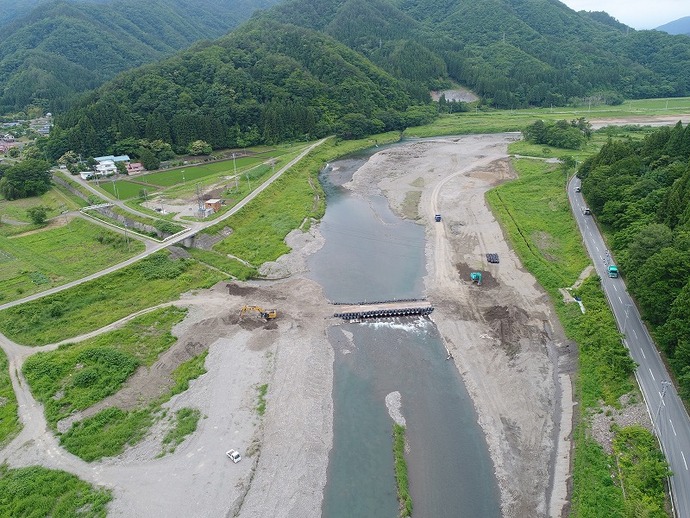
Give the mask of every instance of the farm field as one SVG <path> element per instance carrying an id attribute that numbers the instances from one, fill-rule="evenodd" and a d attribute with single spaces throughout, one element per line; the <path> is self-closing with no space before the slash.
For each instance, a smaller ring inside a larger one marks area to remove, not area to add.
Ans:
<path id="1" fill-rule="evenodd" d="M 43 206 L 47 208 L 47 217 L 51 218 L 58 215 L 63 211 L 76 209 L 80 207 L 72 198 L 60 189 L 54 187 L 49 191 L 41 196 L 27 198 L 10 201 L 0 197 L 0 224 L 5 216 L 20 222 L 31 222 L 26 210 L 38 206 Z"/>
<path id="2" fill-rule="evenodd" d="M 122 261 L 142 251 L 145 247 L 141 242 L 131 239 L 128 246 L 122 236 L 78 217 L 61 226 L 36 230 L 28 234 L 11 237 L 0 236 L 0 300 L 7 302 L 68 282 Z"/>
<path id="3" fill-rule="evenodd" d="M 158 191 L 158 187 L 149 184 L 145 185 L 126 180 L 116 180 L 113 182 L 101 182 L 100 188 L 107 192 L 115 198 L 117 199 L 124 200 L 134 198 L 139 196 L 142 189 L 146 189 L 149 195 L 151 195 Z"/>

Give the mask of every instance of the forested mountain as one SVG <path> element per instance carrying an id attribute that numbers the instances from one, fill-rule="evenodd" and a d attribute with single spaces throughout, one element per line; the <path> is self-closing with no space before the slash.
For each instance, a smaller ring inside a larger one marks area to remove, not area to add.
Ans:
<path id="1" fill-rule="evenodd" d="M 121 71 L 166 57 L 198 40 L 218 37 L 248 18 L 254 10 L 275 4 L 275 0 L 129 0 L 74 2 L 59 0 L 47 2 L 19 2 L 17 9 L 33 4 L 40 4 L 30 13 L 7 24 L 0 33 L 0 113 L 22 110 L 33 104 L 51 111 L 62 110 L 77 93 L 95 88 Z"/>
<path id="2" fill-rule="evenodd" d="M 690 36 L 690 16 L 686 16 L 663 25 L 656 28 L 656 30 L 665 32 L 669 34 L 676 35 L 683 35 Z M 690 8 L 687 9 L 690 11 Z"/>
<path id="3" fill-rule="evenodd" d="M 215 148 L 316 137 L 336 132 L 345 137 L 363 135 L 423 122 L 435 113 L 433 109 L 406 110 L 414 104 L 400 82 L 357 53 L 329 37 L 311 30 L 268 20 L 257 20 L 213 43 L 206 42 L 165 61 L 124 73 L 82 101 L 79 108 L 57 117 L 49 141 L 42 144 L 48 156 L 54 159 L 70 149 L 89 157 L 107 152 L 137 154 L 141 139 L 171 143 L 176 151 L 184 153 L 191 142 L 202 139 Z"/>
<path id="4" fill-rule="evenodd" d="M 584 162 L 578 173 L 582 180 L 582 192 L 599 220 L 612 234 L 612 246 L 631 293 L 635 298 L 645 319 L 651 324 L 658 342 L 665 351 L 678 380 L 681 394 L 686 400 L 690 400 L 690 126 L 683 127 L 680 122 L 673 128 L 658 129 L 640 142 L 608 142 L 599 153 Z"/>
<path id="5" fill-rule="evenodd" d="M 324 31 L 367 57 L 395 75 L 431 85 L 445 75 L 467 86 L 496 106 L 515 107 L 530 105 L 562 105 L 575 98 L 597 95 L 610 102 L 630 98 L 690 95 L 690 40 L 653 31 L 635 31 L 617 22 L 604 13 L 576 13 L 557 0 L 288 0 L 261 15 Z"/>

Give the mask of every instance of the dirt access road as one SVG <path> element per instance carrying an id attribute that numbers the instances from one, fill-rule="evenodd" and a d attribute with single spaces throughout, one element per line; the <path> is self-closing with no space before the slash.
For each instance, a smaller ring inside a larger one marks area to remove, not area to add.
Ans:
<path id="1" fill-rule="evenodd" d="M 191 384 L 190 389 L 165 405 L 171 412 L 182 407 L 199 408 L 204 416 L 196 432 L 172 453 L 157 459 L 169 421 L 161 419 L 142 442 L 118 457 L 88 464 L 64 452 L 46 426 L 41 406 L 34 401 L 20 372 L 24 358 L 35 351 L 1 340 L 11 362 L 25 429 L 19 437 L 0 452 L 0 460 L 15 466 L 38 464 L 67 470 L 90 482 L 112 488 L 116 497 L 110 508 L 111 516 L 149 516 L 153 514 L 175 517 L 237 516 L 320 517 L 332 435 L 332 406 L 333 352 L 326 338 L 327 327 L 338 324 L 318 285 L 302 277 L 306 255 L 319 248 L 322 238 L 315 227 L 309 235 L 296 232 L 288 236 L 293 252 L 263 270 L 291 278 L 283 281 L 225 285 L 183 296 L 176 304 L 190 308 L 187 318 L 172 330 L 178 341 L 161 362 L 133 377 L 114 401 L 125 407 L 124 394 L 145 395 L 144 389 L 191 355 L 208 348 L 207 373 Z M 567 348 L 547 299 L 505 243 L 502 231 L 483 201 L 485 190 L 514 176 L 507 157 L 507 143 L 518 136 L 505 134 L 424 140 L 378 152 L 358 171 L 347 186 L 356 192 L 384 192 L 395 210 L 427 226 L 427 294 L 437 309 L 432 315 L 472 395 L 487 440 L 501 490 L 503 515 L 509 517 L 559 515 L 564 501 L 569 459 L 570 414 L 559 410 L 571 408 Z M 239 308 L 245 303 L 278 308 L 278 320 L 266 324 L 251 318 L 238 322 Z M 263 418 L 256 413 L 257 386 L 268 383 L 267 409 Z M 240 449 L 245 458 L 234 465 L 223 455 L 228 448 Z M 471 285 L 467 277 L 472 270 L 485 271 L 483 286 Z M 500 265 L 488 265 L 483 257 L 486 252 L 500 253 Z M 444 215 L 441 223 L 432 222 L 435 211 Z"/>

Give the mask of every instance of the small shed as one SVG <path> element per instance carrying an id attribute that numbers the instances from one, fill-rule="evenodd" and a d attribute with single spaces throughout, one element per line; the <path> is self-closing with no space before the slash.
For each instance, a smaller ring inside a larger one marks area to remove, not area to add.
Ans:
<path id="1" fill-rule="evenodd" d="M 205 208 L 207 209 L 211 209 L 215 212 L 216 212 L 220 211 L 222 203 L 220 199 L 212 198 L 214 199 L 209 199 L 205 201 Z"/>

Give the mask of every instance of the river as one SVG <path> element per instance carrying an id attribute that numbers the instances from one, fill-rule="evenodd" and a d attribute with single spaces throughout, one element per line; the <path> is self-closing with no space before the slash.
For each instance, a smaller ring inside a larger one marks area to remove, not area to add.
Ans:
<path id="1" fill-rule="evenodd" d="M 446 361 L 446 350 L 432 319 L 404 317 L 377 322 L 347 323 L 329 328 L 329 339 L 335 351 L 334 380 L 334 442 L 330 457 L 322 514 L 326 518 L 362 517 L 393 518 L 399 516 L 392 450 L 392 421 L 385 403 L 386 396 L 393 392 L 400 392 L 402 413 L 406 421 L 409 451 L 406 456 L 415 518 L 474 517 L 500 516 L 499 494 L 484 436 L 477 422 L 477 415 L 453 361 Z M 423 297 L 425 266 L 423 227 L 395 216 L 382 196 L 362 197 L 342 187 L 368 158 L 363 156 L 341 160 L 329 165 L 320 175 L 327 197 L 327 210 L 320 227 L 325 239 L 325 246 L 310 258 L 310 276 L 322 285 L 330 301 L 346 303 Z"/>

